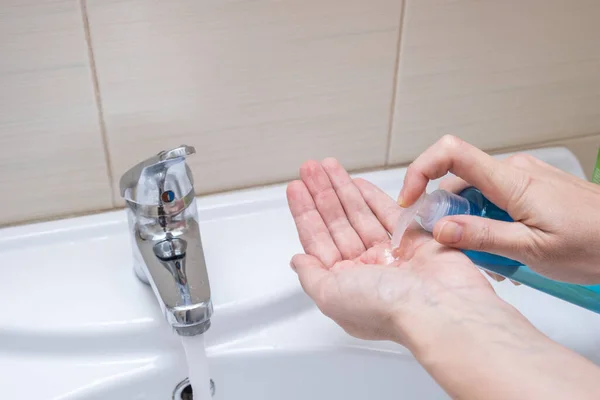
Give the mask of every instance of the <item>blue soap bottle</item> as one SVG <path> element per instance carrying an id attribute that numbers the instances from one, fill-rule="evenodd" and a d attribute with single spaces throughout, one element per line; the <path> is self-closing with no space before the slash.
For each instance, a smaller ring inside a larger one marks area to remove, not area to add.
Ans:
<path id="1" fill-rule="evenodd" d="M 437 190 L 429 194 L 425 194 L 412 206 L 408 208 L 401 214 L 392 238 L 392 247 L 394 248 L 398 246 L 404 232 L 412 220 L 416 219 L 425 230 L 432 232 L 434 226 L 441 218 L 451 215 L 470 215 L 510 222 L 514 222 L 509 214 L 492 203 L 477 189 L 473 187 L 468 187 L 458 194 L 451 193 L 443 190 Z M 545 277 L 533 271 L 518 261 L 488 253 L 469 250 L 464 250 L 465 254 L 476 264 L 482 268 L 564 300 L 600 314 L 600 285 L 587 286 L 556 281 Z"/>

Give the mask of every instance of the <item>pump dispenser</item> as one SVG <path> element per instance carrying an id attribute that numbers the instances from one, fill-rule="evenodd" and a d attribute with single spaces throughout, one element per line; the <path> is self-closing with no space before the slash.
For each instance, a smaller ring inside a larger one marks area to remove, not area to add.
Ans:
<path id="1" fill-rule="evenodd" d="M 404 233 L 412 221 L 416 220 L 426 231 L 431 232 L 438 221 L 447 216 L 456 215 L 470 215 L 508 222 L 514 222 L 509 214 L 491 202 L 477 189 L 473 187 L 469 187 L 458 194 L 451 193 L 443 190 L 437 190 L 429 194 L 425 193 L 410 207 L 404 209 L 399 218 L 392 237 L 392 248 L 396 249 L 400 244 Z M 561 299 L 598 313 L 600 313 L 600 285 L 587 286 L 555 281 L 536 273 L 518 261 L 493 254 L 478 251 L 464 250 L 463 252 L 476 264 L 482 268 Z"/>

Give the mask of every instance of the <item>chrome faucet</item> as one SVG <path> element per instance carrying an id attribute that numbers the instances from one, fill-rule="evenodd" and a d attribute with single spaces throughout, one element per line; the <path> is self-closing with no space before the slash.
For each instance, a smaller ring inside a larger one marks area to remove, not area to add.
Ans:
<path id="1" fill-rule="evenodd" d="M 192 174 L 185 161 L 185 157 L 195 153 L 194 147 L 182 145 L 176 148 L 162 152 L 134 166 L 120 178 L 120 192 L 126 203 L 134 257 L 134 269 L 139 279 L 151 286 L 169 323 L 180 336 L 192 336 L 204 333 L 209 327 L 213 310 L 209 282 L 201 240 Z"/>

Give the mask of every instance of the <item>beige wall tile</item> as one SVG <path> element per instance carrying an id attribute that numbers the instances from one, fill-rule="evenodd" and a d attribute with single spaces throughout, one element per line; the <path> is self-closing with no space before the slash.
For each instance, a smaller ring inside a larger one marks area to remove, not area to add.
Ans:
<path id="1" fill-rule="evenodd" d="M 588 179 L 591 179 L 594 169 L 600 145 L 600 134 L 588 136 L 564 139 L 531 145 L 519 146 L 494 151 L 491 153 L 501 153 L 536 148 L 563 146 L 573 152 L 578 159 Z"/>
<path id="2" fill-rule="evenodd" d="M 600 22 L 600 2 L 593 0 L 484 0 L 478 1 L 408 0 L 405 9 L 390 159 L 391 164 L 408 162 L 443 134 L 451 133 L 486 149 L 526 144 L 600 132 Z"/>
<path id="3" fill-rule="evenodd" d="M 190 159 L 199 192 L 210 192 L 286 179 L 296 175 L 299 164 L 308 158 L 337 156 L 350 168 L 375 167 L 385 162 L 401 7 L 401 0 L 329 0 L 237 1 L 178 0 L 151 2 L 144 0 L 88 0 L 89 17 L 107 128 L 115 182 L 130 165 L 160 150 L 184 143 L 196 146 L 198 154 Z"/>
<path id="4" fill-rule="evenodd" d="M 4 224 L 70 213 L 112 207 L 110 188 L 100 132 L 81 14 L 77 1 L 56 2 L 3 0 L 0 10 L 0 186 L 4 189 L 0 200 L 0 224 Z"/>

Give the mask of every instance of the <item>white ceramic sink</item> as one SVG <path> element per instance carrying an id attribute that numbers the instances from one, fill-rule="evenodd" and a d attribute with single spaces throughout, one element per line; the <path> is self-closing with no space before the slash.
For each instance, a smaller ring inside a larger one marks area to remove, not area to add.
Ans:
<path id="1" fill-rule="evenodd" d="M 62 399 L 161 400 L 170 399 L 174 389 L 187 375 L 184 354 L 178 339 L 165 322 L 151 290 L 134 277 L 125 212 L 115 212 L 0 230 L 0 399 Z M 301 250 L 285 198 L 285 185 L 269 187 L 199 198 L 201 226 L 215 308 L 212 326 L 207 335 L 210 370 L 216 387 L 215 398 L 224 400 L 337 399 L 354 400 L 375 399 L 444 399 L 448 398 L 403 347 L 388 342 L 366 342 L 351 338 L 318 311 L 304 294 L 288 264 L 292 255 Z M 600 316 L 523 286 L 516 287 L 507 282 L 493 283 L 498 293 L 518 308 L 540 329 L 554 339 L 600 364 Z M 561 169 L 583 177 L 580 165 L 571 153 L 561 148 L 530 152 Z M 395 197 L 404 176 L 404 168 L 361 174 Z"/>

